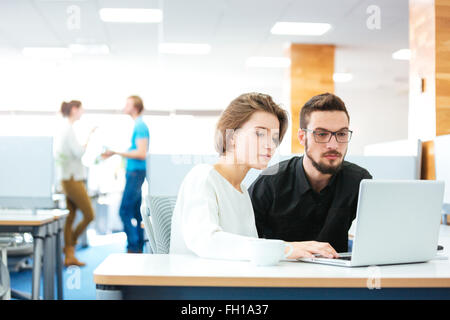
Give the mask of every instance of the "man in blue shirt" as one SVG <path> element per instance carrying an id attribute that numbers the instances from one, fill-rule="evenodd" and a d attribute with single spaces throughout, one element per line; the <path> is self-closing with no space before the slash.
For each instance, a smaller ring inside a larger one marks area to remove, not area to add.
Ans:
<path id="1" fill-rule="evenodd" d="M 128 253 L 141 253 L 143 250 L 144 242 L 143 231 L 141 227 L 142 218 L 140 212 L 141 200 L 141 188 L 146 176 L 146 157 L 149 146 L 149 131 L 147 126 L 143 120 L 142 115 L 144 108 L 142 99 L 137 96 L 130 96 L 127 100 L 124 112 L 132 117 L 135 123 L 131 141 L 131 147 L 125 152 L 117 152 L 109 150 L 102 155 L 104 159 L 116 154 L 126 158 L 126 183 L 120 208 L 120 216 L 124 226 L 124 230 L 127 236 L 128 248 Z"/>

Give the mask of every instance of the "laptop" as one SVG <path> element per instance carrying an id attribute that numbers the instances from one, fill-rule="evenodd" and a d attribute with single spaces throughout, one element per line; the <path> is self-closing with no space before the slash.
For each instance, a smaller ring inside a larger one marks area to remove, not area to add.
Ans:
<path id="1" fill-rule="evenodd" d="M 356 220 L 356 229 L 353 241 L 353 248 L 351 253 L 340 253 L 340 258 L 331 259 L 320 256 L 312 258 L 301 258 L 300 261 L 350 267 L 424 262 L 435 258 L 437 254 L 439 232 L 444 190 L 444 182 L 431 180 L 362 180 L 360 184 Z"/>

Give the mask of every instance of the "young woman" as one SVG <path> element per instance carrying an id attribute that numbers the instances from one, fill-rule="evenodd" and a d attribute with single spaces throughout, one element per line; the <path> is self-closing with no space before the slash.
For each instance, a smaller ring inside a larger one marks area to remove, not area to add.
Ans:
<path id="1" fill-rule="evenodd" d="M 85 151 L 87 143 L 83 146 L 77 141 L 73 127 L 73 124 L 80 119 L 83 113 L 82 103 L 79 101 L 74 100 L 69 102 L 63 102 L 61 106 L 61 112 L 66 121 L 60 135 L 56 137 L 57 141 L 56 149 L 57 151 L 57 160 L 60 169 L 62 189 L 66 197 L 67 208 L 69 212 L 64 229 L 64 236 L 65 248 L 64 246 L 65 260 L 64 262 L 66 266 L 72 265 L 82 266 L 86 265 L 75 257 L 75 247 L 78 238 L 83 232 L 94 218 L 94 211 L 92 207 L 91 202 L 85 187 L 86 173 L 83 165 L 81 159 Z M 83 215 L 83 219 L 73 230 L 72 227 L 76 214 L 76 209 L 80 209 Z"/>
<path id="2" fill-rule="evenodd" d="M 172 219 L 170 253 L 181 254 L 193 254 L 207 258 L 242 260 L 250 260 L 249 242 L 258 237 L 251 200 L 247 191 L 242 182 L 250 168 L 265 169 L 287 130 L 288 120 L 287 112 L 274 103 L 270 96 L 259 93 L 248 93 L 240 96 L 231 102 L 221 115 L 216 128 L 215 146 L 220 155 L 219 161 L 214 165 L 201 164 L 193 168 L 188 174 L 181 185 Z M 331 258 L 338 255 L 328 243 L 308 242 L 289 242 L 293 249 L 288 258 L 311 257 L 315 252 Z"/>

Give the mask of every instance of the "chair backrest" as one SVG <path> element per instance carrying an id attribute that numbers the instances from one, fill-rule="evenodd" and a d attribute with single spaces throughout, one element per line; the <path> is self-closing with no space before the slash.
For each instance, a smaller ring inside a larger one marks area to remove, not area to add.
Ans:
<path id="1" fill-rule="evenodd" d="M 147 211 L 146 209 L 148 229 L 146 228 L 147 233 L 153 253 L 164 254 L 168 254 L 170 247 L 171 221 L 177 198 L 176 196 L 151 196 L 147 198 Z"/>
<path id="2" fill-rule="evenodd" d="M 142 221 L 144 224 L 145 231 L 150 245 L 151 251 L 152 253 L 156 253 L 156 244 L 153 229 L 150 218 L 150 209 L 148 201 L 148 199 L 146 196 L 145 200 L 144 205 L 141 206 L 141 211 Z"/>
<path id="3" fill-rule="evenodd" d="M 10 279 L 8 269 L 6 265 L 5 266 L 6 261 L 3 261 L 2 256 L 6 255 L 6 246 L 2 246 L 0 243 L 0 300 L 2 300 L 9 297 L 7 295 L 10 289 Z"/>

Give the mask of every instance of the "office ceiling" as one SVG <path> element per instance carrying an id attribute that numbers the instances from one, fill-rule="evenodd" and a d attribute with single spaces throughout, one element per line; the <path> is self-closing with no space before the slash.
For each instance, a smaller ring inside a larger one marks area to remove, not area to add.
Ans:
<path id="1" fill-rule="evenodd" d="M 280 87 L 280 80 L 284 74 L 280 69 L 262 70 L 245 68 L 245 60 L 250 56 L 283 56 L 286 45 L 291 42 L 335 44 L 338 49 L 336 71 L 347 71 L 362 76 L 354 78 L 353 84 L 377 88 L 385 86 L 399 86 L 399 92 L 404 89 L 408 74 L 408 62 L 392 60 L 391 55 L 396 50 L 408 47 L 408 0 L 202 0 L 136 0 L 132 1 L 114 0 L 0 0 L 0 54 L 21 54 L 22 48 L 36 46 L 60 47 L 75 43 L 86 44 L 108 44 L 111 55 L 102 59 L 119 59 L 131 61 L 162 62 L 175 73 L 193 69 L 199 74 L 228 77 L 243 81 L 253 81 L 267 87 Z M 123 24 L 101 22 L 98 11 L 103 7 L 159 8 L 163 10 L 163 22 L 159 24 Z M 332 24 L 332 29 L 324 35 L 316 37 L 273 35 L 269 32 L 276 21 L 326 22 Z M 188 42 L 209 43 L 212 48 L 208 56 L 174 56 L 158 54 L 157 44 L 163 42 Z M 370 15 L 366 8 L 374 4 L 380 8 L 380 29 L 371 30 L 365 25 Z M 80 28 L 74 29 L 67 25 L 71 5 L 80 8 Z"/>

